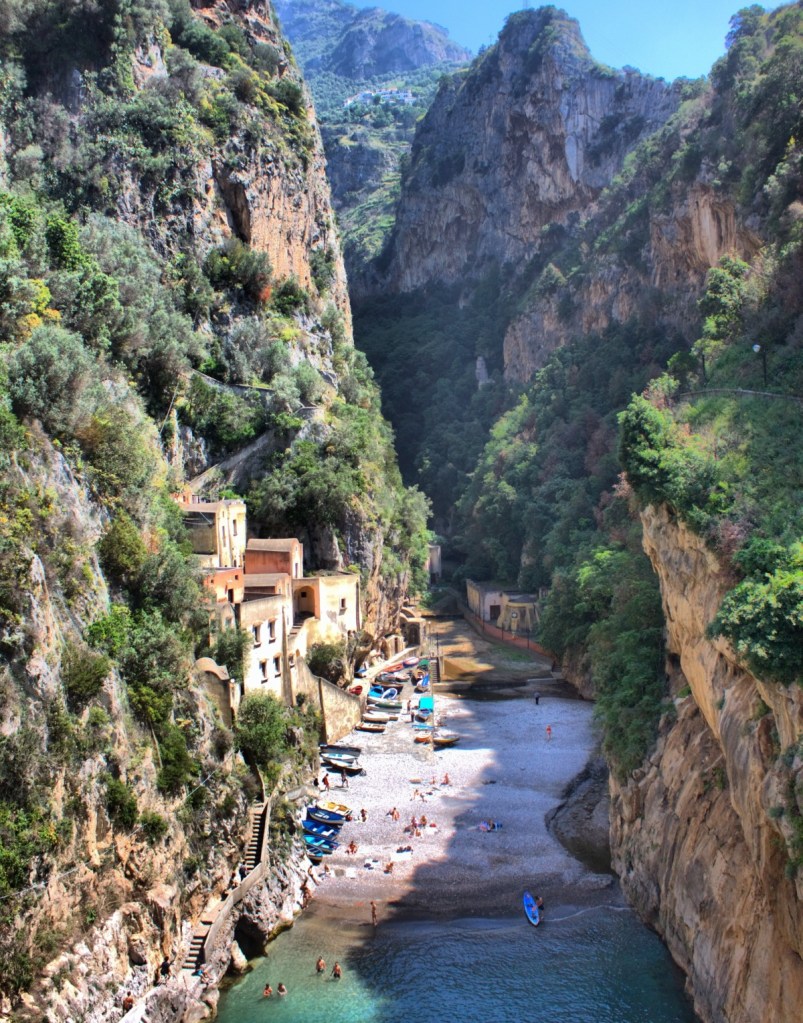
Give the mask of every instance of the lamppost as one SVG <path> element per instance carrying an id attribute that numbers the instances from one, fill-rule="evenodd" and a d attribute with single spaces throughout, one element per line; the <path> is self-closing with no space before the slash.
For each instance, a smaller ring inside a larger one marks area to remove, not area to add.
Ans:
<path id="1" fill-rule="evenodd" d="M 761 355 L 764 387 L 767 385 L 767 355 L 765 347 L 758 343 L 753 343 L 752 348 L 753 352 Z"/>

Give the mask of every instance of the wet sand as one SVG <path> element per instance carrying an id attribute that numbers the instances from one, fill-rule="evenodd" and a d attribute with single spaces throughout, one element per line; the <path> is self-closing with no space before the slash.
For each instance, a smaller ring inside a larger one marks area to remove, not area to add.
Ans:
<path id="1" fill-rule="evenodd" d="M 445 728 L 461 734 L 458 746 L 437 751 L 413 741 L 414 732 L 407 714 L 388 724 L 384 735 L 354 731 L 341 742 L 362 747 L 365 776 L 350 777 L 347 789 L 333 778 L 330 798 L 349 804 L 356 818 L 341 830 L 340 847 L 321 866 L 314 868 L 319 881 L 310 910 L 313 916 L 336 917 L 344 927 L 371 922 L 370 900 L 376 901 L 378 919 L 505 915 L 520 911 L 522 890 L 530 888 L 547 899 L 583 903 L 605 894 L 609 899 L 614 882 L 610 875 L 594 874 L 569 855 L 545 827 L 544 816 L 559 803 L 564 788 L 585 766 L 597 746 L 591 704 L 576 699 L 572 690 L 554 684 L 537 686 L 550 691 L 535 705 L 533 684 L 507 690 L 507 699 L 480 699 L 436 693 L 436 715 Z M 502 822 L 501 830 L 485 833 L 477 827 L 484 818 Z M 418 837 L 410 828 L 412 816 L 428 818 Z M 403 692 L 403 701 L 419 699 L 408 683 Z M 345 848 L 352 839 L 359 849 L 353 856 Z M 389 812 L 396 806 L 401 819 L 394 823 Z M 358 820 L 361 808 L 367 811 L 367 822 Z M 520 664 L 520 674 L 525 675 L 532 665 Z M 553 738 L 547 739 L 546 726 L 551 725 Z M 386 864 L 393 863 L 392 873 L 385 873 Z M 524 679 L 511 679 L 517 687 Z"/>

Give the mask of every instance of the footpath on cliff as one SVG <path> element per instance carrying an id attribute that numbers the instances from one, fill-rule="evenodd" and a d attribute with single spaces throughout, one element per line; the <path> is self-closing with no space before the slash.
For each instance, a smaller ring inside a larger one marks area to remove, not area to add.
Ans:
<path id="1" fill-rule="evenodd" d="M 550 910 L 620 897 L 611 873 L 594 871 L 570 854 L 547 826 L 575 778 L 588 775 L 598 747 L 592 704 L 581 700 L 567 683 L 553 679 L 544 659 L 485 640 L 460 618 L 434 622 L 433 643 L 443 657 L 473 661 L 477 669 L 473 685 L 460 684 L 458 696 L 446 681 L 435 689 L 435 717 L 462 738 L 456 747 L 434 751 L 429 744 L 416 744 L 409 714 L 404 712 L 380 734 L 355 731 L 340 741 L 361 747 L 365 775 L 350 777 L 347 789 L 330 776 L 331 797 L 352 807 L 356 819 L 342 827 L 339 848 L 314 870 L 319 883 L 307 913 L 321 921 L 336 917 L 339 927 L 360 926 L 371 920 L 371 902 L 375 901 L 378 921 L 390 919 L 505 915 L 521 911 L 521 895 L 526 888 L 541 894 Z M 607 835 L 606 804 L 598 778 L 593 799 L 586 791 L 557 828 L 574 840 L 571 847 L 594 849 L 596 865 L 603 861 Z M 502 828 L 488 832 L 479 829 L 482 821 L 498 821 Z M 402 700 L 419 700 L 407 683 Z M 358 851 L 346 851 L 352 840 Z"/>

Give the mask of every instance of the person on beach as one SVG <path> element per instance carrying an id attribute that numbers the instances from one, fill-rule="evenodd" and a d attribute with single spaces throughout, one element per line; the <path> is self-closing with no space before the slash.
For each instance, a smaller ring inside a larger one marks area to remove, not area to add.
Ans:
<path id="1" fill-rule="evenodd" d="M 341 788 L 348 788 L 349 786 L 347 773 L 346 773 L 345 769 L 341 769 Z"/>
<path id="2" fill-rule="evenodd" d="M 417 817 L 414 814 L 411 818 L 410 827 L 413 832 L 419 826 L 419 822 Z"/>
<path id="3" fill-rule="evenodd" d="M 279 983 L 277 990 L 277 994 L 280 996 L 285 996 L 287 993 L 287 988 L 283 983 Z"/>
<path id="4" fill-rule="evenodd" d="M 263 997 L 268 998 L 273 996 L 273 990 L 269 983 L 266 984 L 263 990 Z"/>
<path id="5" fill-rule="evenodd" d="M 412 796 L 411 797 L 411 801 L 415 801 L 418 797 L 420 794 L 418 789 L 416 788 L 413 792 Z"/>
<path id="6" fill-rule="evenodd" d="M 552 730 L 551 725 L 548 724 L 546 727 L 546 739 L 547 741 L 551 741 L 552 737 Z"/>
<path id="7" fill-rule="evenodd" d="M 384 869 L 384 873 L 389 875 L 393 873 L 394 865 L 392 861 L 388 861 L 385 865 Z"/>
<path id="8" fill-rule="evenodd" d="M 316 973 L 321 974 L 325 971 L 326 967 L 325 961 L 322 956 L 319 956 L 316 962 Z"/>
<path id="9" fill-rule="evenodd" d="M 375 929 L 378 923 L 376 902 L 372 899 L 370 904 L 371 908 L 371 913 L 372 925 Z"/>
<path id="10" fill-rule="evenodd" d="M 342 975 L 342 970 L 339 963 L 336 960 L 331 974 L 332 978 L 337 980 L 341 979 Z"/>
<path id="11" fill-rule="evenodd" d="M 355 855 L 358 851 L 358 847 L 354 840 L 352 839 L 348 846 L 346 850 L 347 854 Z"/>
<path id="12" fill-rule="evenodd" d="M 448 773 L 445 773 L 441 783 L 444 787 L 450 785 L 450 781 Z"/>
<path id="13" fill-rule="evenodd" d="M 420 826 L 424 829 L 427 825 L 427 819 L 426 815 L 422 815 L 420 819 Z"/>
<path id="14" fill-rule="evenodd" d="M 535 691 L 534 695 L 534 699 L 536 706 L 538 706 L 540 701 L 540 693 Z"/>
<path id="15" fill-rule="evenodd" d="M 394 807 L 391 813 L 391 817 L 394 822 L 399 821 L 400 817 L 400 813 L 396 807 Z"/>
<path id="16" fill-rule="evenodd" d="M 327 793 L 329 792 L 330 788 L 330 784 L 328 774 L 323 776 L 323 786 Z"/>
<path id="17" fill-rule="evenodd" d="M 129 1012 L 133 1008 L 135 1003 L 133 996 L 128 991 L 122 1001 L 122 1008 L 124 1013 Z"/>
<path id="18" fill-rule="evenodd" d="M 368 815 L 366 810 L 367 809 L 363 808 L 360 811 L 360 818 L 364 824 L 367 820 Z"/>

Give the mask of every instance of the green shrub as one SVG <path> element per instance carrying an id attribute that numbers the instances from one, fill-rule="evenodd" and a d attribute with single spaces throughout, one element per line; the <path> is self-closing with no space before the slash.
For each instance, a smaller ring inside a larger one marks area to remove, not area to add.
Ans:
<path id="1" fill-rule="evenodd" d="M 122 780 L 108 775 L 105 782 L 106 788 L 106 808 L 112 822 L 126 829 L 131 829 L 136 823 L 138 816 L 138 806 L 135 794 Z"/>
<path id="2" fill-rule="evenodd" d="M 181 729 L 175 726 L 169 726 L 163 730 L 162 737 L 159 743 L 159 752 L 162 764 L 157 780 L 158 791 L 171 794 L 176 794 L 196 776 L 198 771 L 198 766 L 189 753 L 185 734 Z"/>
<path id="3" fill-rule="evenodd" d="M 336 683 L 342 678 L 345 671 L 345 661 L 346 649 L 344 640 L 330 643 L 317 643 L 312 645 L 307 656 L 307 665 L 314 674 Z"/>
<path id="4" fill-rule="evenodd" d="M 272 270 L 269 259 L 266 253 L 254 250 L 236 238 L 230 238 L 223 246 L 210 252 L 204 265 L 204 270 L 213 286 L 220 289 L 231 288 L 239 288 L 254 302 L 265 301 L 271 281 Z"/>
<path id="5" fill-rule="evenodd" d="M 309 312 L 309 294 L 300 284 L 295 276 L 291 276 L 280 283 L 273 293 L 272 302 L 275 309 L 284 315 L 290 315 L 296 311 Z"/>
<path id="6" fill-rule="evenodd" d="M 80 646 L 69 644 L 65 649 L 62 659 L 62 681 L 68 703 L 74 709 L 79 709 L 99 694 L 111 669 L 111 662 L 107 657 Z"/>
<path id="7" fill-rule="evenodd" d="M 138 527 L 126 512 L 120 511 L 114 517 L 98 543 L 98 552 L 103 569 L 115 582 L 130 588 L 138 582 L 147 557 L 147 550 Z"/>
<path id="8" fill-rule="evenodd" d="M 213 651 L 214 660 L 219 664 L 226 666 L 231 677 L 239 683 L 243 682 L 245 667 L 245 656 L 251 645 L 252 641 L 251 634 L 242 629 L 230 628 L 225 628 L 218 633 Z"/>
<path id="9" fill-rule="evenodd" d="M 157 812 L 148 810 L 144 810 L 140 815 L 139 820 L 139 824 L 147 839 L 152 845 L 160 840 L 167 834 L 169 827 L 167 820 Z"/>
<path id="10" fill-rule="evenodd" d="M 798 544 L 777 561 L 772 571 L 761 571 L 758 577 L 750 578 L 739 584 L 726 595 L 710 629 L 711 635 L 722 635 L 732 643 L 737 653 L 757 677 L 785 684 L 803 684 L 803 544 Z M 743 563 L 765 569 L 769 545 L 754 545 L 745 555 Z"/>
<path id="11" fill-rule="evenodd" d="M 94 379 L 94 362 L 78 335 L 56 325 L 42 325 L 33 330 L 28 340 L 11 354 L 8 363 L 8 387 L 14 410 L 18 415 L 39 418 L 50 435 L 62 438 L 72 438 L 76 423 L 86 414 L 81 399 L 87 387 Z"/>

